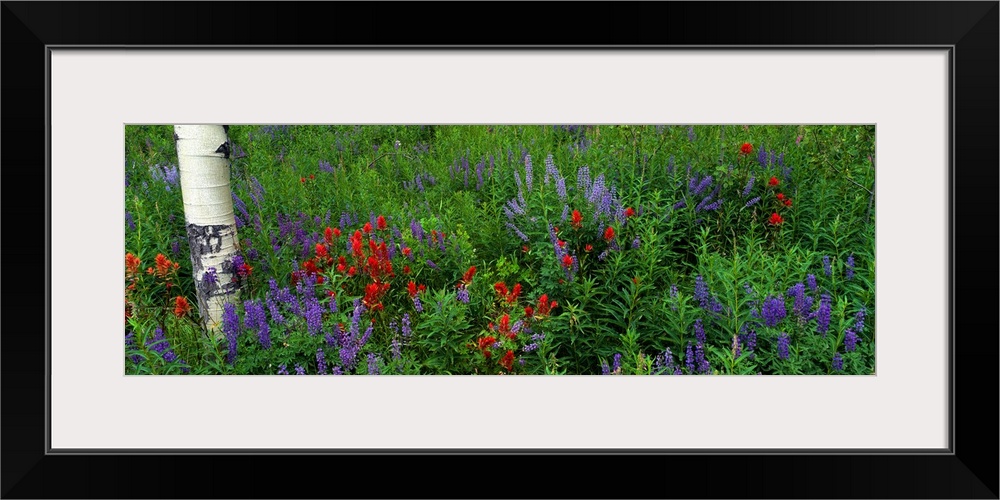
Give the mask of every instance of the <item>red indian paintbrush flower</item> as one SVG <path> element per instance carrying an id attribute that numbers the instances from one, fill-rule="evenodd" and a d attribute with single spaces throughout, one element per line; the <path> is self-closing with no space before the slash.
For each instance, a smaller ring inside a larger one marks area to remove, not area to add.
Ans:
<path id="1" fill-rule="evenodd" d="M 417 294 L 417 290 L 416 283 L 413 281 L 409 281 L 408 285 L 407 286 L 408 292 L 411 298 L 415 297 Z"/>
<path id="2" fill-rule="evenodd" d="M 138 271 L 139 267 L 141 263 L 139 258 L 134 255 L 130 253 L 126 253 L 125 259 L 126 263 L 126 267 L 127 275 L 135 275 Z"/>
<path id="3" fill-rule="evenodd" d="M 471 266 L 463 276 L 462 281 L 465 285 L 471 284 L 473 278 L 476 272 L 476 266 Z"/>
<path id="4" fill-rule="evenodd" d="M 628 217 L 632 217 L 634 216 L 636 212 L 635 211 L 632 207 L 628 207 L 625 211 L 625 216 Z"/>
<path id="5" fill-rule="evenodd" d="M 615 234 L 613 228 L 609 226 L 604 232 L 603 238 L 604 236 L 605 241 L 609 242 L 613 239 Z"/>
<path id="6" fill-rule="evenodd" d="M 534 313 L 534 308 L 530 305 L 525 307 L 524 312 L 525 312 L 525 316 L 529 318 L 533 317 Z"/>
<path id="7" fill-rule="evenodd" d="M 788 207 L 791 207 L 792 203 L 792 200 L 789 198 L 784 201 L 784 205 Z"/>
<path id="8" fill-rule="evenodd" d="M 567 254 L 562 259 L 562 265 L 566 268 L 571 268 L 573 264 L 573 257 Z"/>
<path id="9" fill-rule="evenodd" d="M 386 219 L 383 215 L 379 215 L 376 220 L 378 230 L 382 230 L 386 229 L 387 225 Z"/>
<path id="10" fill-rule="evenodd" d="M 591 252 L 593 249 L 593 245 L 591 244 L 587 244 L 584 248 L 585 252 Z"/>
<path id="11" fill-rule="evenodd" d="M 743 154 L 750 154 L 753 152 L 753 148 L 752 144 L 748 143 L 743 143 L 740 148 L 740 153 Z"/>
<path id="12" fill-rule="evenodd" d="M 370 222 L 366 222 L 363 227 L 362 229 L 365 234 L 370 233 L 372 230 L 372 226 Z"/>
<path id="13" fill-rule="evenodd" d="M 782 193 L 778 193 L 776 196 L 778 200 L 784 200 L 785 198 L 784 194 Z"/>
<path id="14" fill-rule="evenodd" d="M 174 313 L 178 318 L 183 317 L 190 312 L 191 308 L 190 304 L 185 297 L 181 296 L 177 296 L 175 299 L 175 304 Z"/>
<path id="15" fill-rule="evenodd" d="M 573 210 L 572 214 L 571 225 L 574 229 L 580 229 L 582 226 L 582 216 L 579 210 Z"/>
<path id="16" fill-rule="evenodd" d="M 512 369 L 514 358 L 514 354 L 512 350 L 508 350 L 500 361 L 500 363 L 503 367 L 509 371 L 513 370 Z"/>
<path id="17" fill-rule="evenodd" d="M 770 186 L 776 186 L 779 184 L 779 180 L 775 177 L 772 176 L 769 180 L 768 183 Z"/>
<path id="18" fill-rule="evenodd" d="M 772 225 L 778 225 L 782 223 L 783 221 L 782 217 L 777 213 L 776 212 L 771 215 L 769 222 Z"/>

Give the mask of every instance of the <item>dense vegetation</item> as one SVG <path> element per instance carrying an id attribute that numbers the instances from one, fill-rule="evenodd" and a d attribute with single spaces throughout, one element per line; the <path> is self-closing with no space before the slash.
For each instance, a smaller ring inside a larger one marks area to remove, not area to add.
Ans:
<path id="1" fill-rule="evenodd" d="M 128 126 L 125 144 L 125 372 L 133 374 L 872 374 L 875 368 L 875 277 L 874 126 L 502 126 L 232 126 L 232 195 L 242 251 L 234 264 L 241 288 L 218 334 L 206 335 L 199 324 L 171 126 Z"/>

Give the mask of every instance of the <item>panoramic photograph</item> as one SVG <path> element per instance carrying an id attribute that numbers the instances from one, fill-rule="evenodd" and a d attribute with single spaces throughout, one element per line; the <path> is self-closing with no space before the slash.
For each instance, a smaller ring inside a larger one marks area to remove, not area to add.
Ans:
<path id="1" fill-rule="evenodd" d="M 124 375 L 873 375 L 876 369 L 875 294 L 875 125 L 634 124 L 360 125 L 165 124 L 124 126 Z"/>

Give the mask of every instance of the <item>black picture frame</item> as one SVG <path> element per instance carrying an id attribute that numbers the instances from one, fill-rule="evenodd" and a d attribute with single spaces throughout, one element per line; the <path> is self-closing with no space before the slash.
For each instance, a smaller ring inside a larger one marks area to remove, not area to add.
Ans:
<path id="1" fill-rule="evenodd" d="M 3 119 L 2 164 L 7 167 L 8 186 L 30 186 L 37 209 L 21 203 L 7 215 L 9 234 L 31 234 L 33 239 L 4 247 L 12 293 L 5 294 L 8 329 L 2 340 L 2 497 L 7 498 L 172 498 L 205 497 L 273 498 L 327 496 L 405 498 L 417 497 L 724 498 L 998 498 L 997 381 L 997 274 L 998 182 L 1000 2 L 727 2 L 555 3 L 543 9 L 538 3 L 477 3 L 475 9 L 448 3 L 200 2 L 2 2 L 2 8 Z M 48 150 L 47 64 L 50 47 L 171 46 L 413 46 L 590 46 L 781 47 L 951 47 L 952 107 L 951 264 L 952 436 L 949 452 L 925 454 L 803 453 L 570 454 L 494 453 L 360 453 L 355 455 L 216 453 L 50 454 L 46 434 L 48 407 L 46 382 L 51 244 Z M 38 213 L 46 216 L 44 239 L 39 234 Z M 385 479 L 374 482 L 361 479 L 369 475 Z"/>

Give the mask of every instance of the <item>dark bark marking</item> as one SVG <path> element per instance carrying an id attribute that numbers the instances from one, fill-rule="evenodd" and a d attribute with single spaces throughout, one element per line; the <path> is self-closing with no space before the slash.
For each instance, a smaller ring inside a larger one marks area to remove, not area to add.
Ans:
<path id="1" fill-rule="evenodd" d="M 225 142 L 219 146 L 215 152 L 216 153 L 222 153 L 226 159 L 230 159 L 230 147 L 228 142 Z"/>

